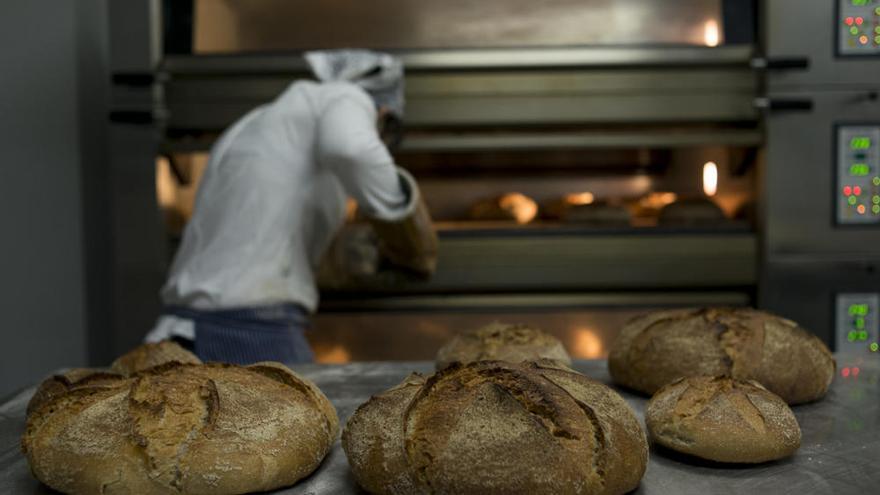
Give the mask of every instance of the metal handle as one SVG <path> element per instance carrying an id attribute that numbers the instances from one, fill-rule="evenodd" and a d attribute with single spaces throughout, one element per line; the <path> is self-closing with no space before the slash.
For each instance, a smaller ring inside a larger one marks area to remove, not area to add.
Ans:
<path id="1" fill-rule="evenodd" d="M 810 64 L 810 59 L 806 57 L 759 57 L 751 60 L 750 65 L 753 69 L 764 70 L 787 70 L 796 69 L 805 70 L 809 68 Z"/>
<path id="2" fill-rule="evenodd" d="M 814 104 L 813 100 L 808 98 L 771 98 L 763 97 L 754 99 L 753 105 L 756 109 L 770 111 L 812 111 Z"/>

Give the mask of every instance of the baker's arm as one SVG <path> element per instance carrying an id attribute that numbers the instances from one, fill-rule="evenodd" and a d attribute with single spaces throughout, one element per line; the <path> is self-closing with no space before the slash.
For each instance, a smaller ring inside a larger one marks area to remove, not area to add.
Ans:
<path id="1" fill-rule="evenodd" d="M 369 218 L 379 237 L 381 253 L 392 263 L 425 275 L 433 273 L 436 267 L 437 239 L 431 220 L 415 181 L 409 173 L 395 166 L 393 159 L 381 139 L 376 126 L 376 113 L 368 100 L 363 102 L 356 98 L 339 98 L 328 106 L 322 114 L 318 134 L 318 159 L 322 165 L 330 167 L 342 183 L 348 194 L 355 198 L 361 211 Z"/>

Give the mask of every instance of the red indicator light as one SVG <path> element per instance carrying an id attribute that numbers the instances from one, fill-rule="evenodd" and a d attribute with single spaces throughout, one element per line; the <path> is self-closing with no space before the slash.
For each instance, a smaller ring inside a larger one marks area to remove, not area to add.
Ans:
<path id="1" fill-rule="evenodd" d="M 852 26 L 854 22 L 854 18 L 852 17 L 848 17 L 845 19 L 845 23 L 849 26 Z"/>
<path id="2" fill-rule="evenodd" d="M 865 205 L 858 205 L 857 210 L 858 214 L 865 214 L 866 210 L 866 209 Z"/>
<path id="3" fill-rule="evenodd" d="M 848 377 L 850 373 L 850 369 L 848 367 L 841 369 L 841 375 L 845 378 L 847 378 Z"/>
<path id="4" fill-rule="evenodd" d="M 851 195 L 853 191 L 851 186 L 844 186 L 843 190 L 843 194 L 846 196 L 850 196 Z"/>
<path id="5" fill-rule="evenodd" d="M 865 20 L 861 17 L 856 17 L 855 20 L 856 25 L 862 25 L 864 21 Z"/>
<path id="6" fill-rule="evenodd" d="M 854 186 L 852 190 L 854 195 L 858 196 L 861 195 L 862 191 L 861 187 L 859 186 Z"/>
<path id="7" fill-rule="evenodd" d="M 852 369 L 852 373 L 853 377 L 857 377 L 859 375 L 860 369 L 859 367 L 853 367 Z"/>

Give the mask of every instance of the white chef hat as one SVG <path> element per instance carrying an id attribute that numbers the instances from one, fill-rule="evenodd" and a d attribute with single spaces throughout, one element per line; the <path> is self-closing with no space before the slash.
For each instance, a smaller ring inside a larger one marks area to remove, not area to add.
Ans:
<path id="1" fill-rule="evenodd" d="M 355 84 L 367 91 L 378 107 L 386 106 L 393 115 L 399 118 L 403 118 L 404 102 L 404 70 L 401 60 L 389 54 L 359 49 L 343 49 L 338 50 L 312 51 L 305 53 L 305 58 L 317 78 L 321 81 L 347 81 Z"/>

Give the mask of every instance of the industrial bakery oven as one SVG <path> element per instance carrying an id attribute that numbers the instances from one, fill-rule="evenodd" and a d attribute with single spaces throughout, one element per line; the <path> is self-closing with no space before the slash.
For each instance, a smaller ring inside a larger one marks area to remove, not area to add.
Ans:
<path id="1" fill-rule="evenodd" d="M 828 341 L 834 341 L 826 316 L 837 315 L 831 300 L 818 316 L 792 304 L 810 284 L 791 285 L 785 271 L 798 258 L 816 264 L 815 239 L 791 238 L 798 222 L 782 215 L 821 194 L 786 194 L 795 180 L 822 183 L 832 168 L 815 153 L 797 150 L 810 165 L 780 159 L 779 143 L 802 141 L 777 122 L 817 115 L 803 110 L 803 97 L 780 94 L 803 72 L 800 51 L 788 52 L 770 35 L 762 58 L 756 31 L 782 36 L 768 25 L 781 22 L 783 12 L 758 12 L 749 1 L 577 2 L 568 0 L 483 2 L 409 2 L 398 0 L 341 3 L 197 0 L 110 7 L 114 88 L 112 124 L 113 206 L 116 236 L 114 316 L 117 333 L 106 341 L 108 355 L 130 346 L 150 326 L 159 309 L 155 296 L 186 219 L 210 145 L 223 128 L 254 106 L 270 100 L 293 80 L 309 77 L 300 54 L 305 49 L 362 46 L 393 51 L 403 58 L 407 71 L 407 131 L 395 158 L 418 177 L 441 238 L 439 270 L 431 281 L 418 281 L 384 270 L 357 277 L 323 280 L 321 309 L 310 336 L 321 360 L 428 358 L 453 331 L 500 319 L 534 323 L 560 336 L 577 357 L 602 357 L 622 322 L 637 312 L 670 306 L 762 304 L 800 320 Z M 842 132 L 871 155 L 871 143 L 863 116 L 833 123 L 827 133 Z M 865 285 L 844 285 L 845 279 L 823 269 L 822 274 L 840 286 L 841 304 L 862 311 Z M 849 266 L 872 266 L 870 247 L 855 265 L 845 249 L 828 251 Z M 819 243 L 832 244 L 830 235 L 857 237 L 848 227 L 830 225 Z M 341 245 L 366 235 L 355 222 L 343 233 Z M 827 12 L 828 30 L 837 26 L 836 13 Z M 801 171 L 781 173 L 798 163 Z M 814 135 L 809 145 L 822 146 Z"/>
<path id="2" fill-rule="evenodd" d="M 829 2 L 780 1 L 764 2 L 762 17 L 765 32 L 766 96 L 760 102 L 766 109 L 766 212 L 763 241 L 765 254 L 758 303 L 800 321 L 807 322 L 838 350 L 878 356 L 878 318 L 880 295 L 880 98 L 880 0 L 840 0 Z"/>

